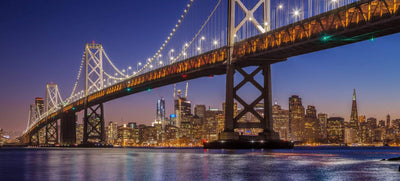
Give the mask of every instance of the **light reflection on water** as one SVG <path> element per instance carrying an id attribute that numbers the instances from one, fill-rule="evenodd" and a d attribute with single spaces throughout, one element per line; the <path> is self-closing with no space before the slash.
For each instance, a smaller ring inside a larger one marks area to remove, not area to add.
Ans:
<path id="1" fill-rule="evenodd" d="M 400 156 L 399 148 L 336 148 L 329 147 L 308 148 L 300 147 L 293 150 L 215 150 L 193 149 L 128 149 L 120 148 L 86 149 L 80 148 L 68 149 L 54 148 L 32 149 L 0 149 L 0 180 L 74 180 L 78 181 L 89 180 L 400 180 L 400 174 L 398 170 L 400 162 L 381 161 L 381 159 Z"/>

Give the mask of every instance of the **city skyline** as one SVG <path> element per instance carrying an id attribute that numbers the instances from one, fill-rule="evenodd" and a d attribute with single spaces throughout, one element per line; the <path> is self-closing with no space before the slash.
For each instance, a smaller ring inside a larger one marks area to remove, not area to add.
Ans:
<path id="1" fill-rule="evenodd" d="M 81 23 L 79 18 L 96 19 L 90 14 L 96 10 L 89 7 L 88 12 L 84 11 L 87 6 L 75 7 L 74 4 L 65 2 L 65 4 L 49 3 L 47 8 L 32 2 L 20 7 L 12 2 L 1 2 L 1 11 L 5 17 L 2 22 L 4 29 L 0 30 L 2 54 L 0 58 L 4 64 L 1 68 L 1 80 L 4 85 L 1 92 L 0 119 L 0 127 L 5 129 L 24 130 L 26 126 L 29 108 L 35 97 L 44 97 L 45 83 L 56 82 L 59 86 L 64 99 L 70 91 L 79 67 L 79 63 L 85 43 L 94 41 L 102 43 L 110 56 L 115 59 L 118 67 L 135 66 L 138 60 L 142 61 L 154 52 L 168 33 L 154 31 L 159 27 L 169 27 L 173 25 L 177 15 L 176 11 L 169 11 L 175 7 L 182 7 L 179 2 L 163 2 L 157 7 L 157 19 L 151 16 L 154 11 L 151 7 L 152 2 L 140 2 L 143 6 L 136 7 L 131 3 L 108 4 L 104 1 L 97 6 L 102 7 L 107 18 L 97 20 L 89 26 Z M 325 112 L 332 116 L 342 116 L 347 122 L 350 117 L 351 99 L 351 90 L 355 88 L 357 93 L 359 115 L 364 115 L 382 120 L 389 113 L 393 119 L 400 117 L 397 109 L 400 105 L 397 99 L 400 85 L 396 85 L 396 80 L 399 76 L 395 68 L 400 64 L 397 60 L 395 48 L 400 36 L 396 34 L 369 41 L 365 41 L 340 47 L 290 58 L 286 61 L 272 65 L 272 96 L 284 109 L 288 109 L 287 100 L 291 95 L 299 95 L 303 100 L 303 105 L 314 105 L 318 112 Z M 173 101 L 172 97 L 173 87 L 170 85 L 105 103 L 105 117 L 107 121 L 124 119 L 149 124 L 155 119 L 154 109 L 156 100 L 162 95 L 166 100 L 166 113 L 171 115 L 173 108 Z M 208 106 L 221 108 L 221 103 L 225 101 L 225 75 L 202 78 L 190 81 L 189 94 L 188 99 L 192 101 L 193 105 L 204 104 Z M 144 24 L 138 29 L 133 25 L 146 20 L 131 17 L 141 15 L 154 19 L 146 21 L 158 21 L 157 25 L 150 23 Z M 245 91 L 244 94 L 252 95 L 253 91 Z M 183 82 L 177 85 L 184 89 Z M 71 10 L 78 13 L 70 15 Z M 136 49 L 135 54 L 129 53 Z M 204 84 L 210 85 L 205 89 Z M 140 7 L 147 7 L 143 11 Z"/>

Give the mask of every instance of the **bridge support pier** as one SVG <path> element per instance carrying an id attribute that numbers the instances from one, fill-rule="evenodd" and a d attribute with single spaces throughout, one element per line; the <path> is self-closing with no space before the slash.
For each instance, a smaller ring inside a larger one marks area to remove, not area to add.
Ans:
<path id="1" fill-rule="evenodd" d="M 76 125 L 77 117 L 75 113 L 74 112 L 70 113 L 64 114 L 61 120 L 60 135 L 60 137 L 61 145 L 66 146 L 74 145 L 76 142 Z"/>
<path id="2" fill-rule="evenodd" d="M 226 91 L 225 116 L 225 123 L 224 131 L 218 135 L 220 140 L 204 143 L 204 149 L 286 149 L 293 148 L 293 143 L 279 140 L 279 134 L 273 131 L 271 88 L 271 65 L 267 60 L 259 62 L 258 64 L 247 65 L 229 64 L 227 66 Z M 237 94 L 239 89 L 247 83 L 250 83 L 262 93 L 249 104 L 246 102 Z M 255 136 L 243 136 L 234 131 L 238 128 L 261 128 L 264 130 Z M 239 119 L 247 113 L 252 113 L 260 122 L 239 122 Z M 238 115 L 234 114 L 234 100 L 240 103 L 244 108 Z M 234 78 L 235 71 L 239 72 L 244 78 L 239 84 L 235 85 Z M 262 100 L 264 101 L 263 110 L 261 114 L 255 110 L 256 105 Z M 261 72 L 264 78 L 263 86 L 253 78 Z M 250 73 L 248 73 L 242 69 L 247 66 L 257 66 L 255 70 Z"/>
<path id="3" fill-rule="evenodd" d="M 90 142 L 102 143 L 103 145 L 105 142 L 105 133 L 104 112 L 103 105 L 102 103 L 97 105 L 92 106 L 88 106 L 84 111 L 84 123 L 83 144 L 87 144 L 86 145 L 90 144 Z"/>
<path id="4" fill-rule="evenodd" d="M 45 138 L 45 144 L 48 145 L 53 145 L 58 143 L 58 121 L 56 120 L 48 120 L 46 127 Z"/>
<path id="5" fill-rule="evenodd" d="M 224 132 L 220 133 L 219 138 L 221 140 L 239 140 L 239 134 L 234 132 L 234 129 L 239 128 L 262 128 L 263 132 L 260 133 L 258 137 L 259 139 L 268 140 L 279 140 L 279 135 L 273 131 L 272 110 L 271 78 L 271 64 L 263 64 L 257 65 L 257 68 L 253 72 L 249 73 L 243 70 L 243 68 L 237 65 L 231 64 L 228 65 L 226 81 L 226 94 L 225 115 L 225 119 Z M 260 96 L 259 96 L 249 104 L 242 99 L 237 93 L 239 89 L 247 83 L 251 83 L 255 87 L 261 92 Z M 247 113 L 251 113 L 261 122 L 247 123 L 242 123 L 237 121 L 242 117 Z M 234 100 L 238 101 L 244 108 L 238 115 L 234 116 Z M 264 100 L 264 111 L 261 116 L 254 108 L 262 100 Z M 234 77 L 235 71 L 239 72 L 244 78 L 239 84 L 235 85 L 234 81 Z M 264 78 L 263 86 L 258 83 L 254 78 L 254 76 L 261 72 Z"/>

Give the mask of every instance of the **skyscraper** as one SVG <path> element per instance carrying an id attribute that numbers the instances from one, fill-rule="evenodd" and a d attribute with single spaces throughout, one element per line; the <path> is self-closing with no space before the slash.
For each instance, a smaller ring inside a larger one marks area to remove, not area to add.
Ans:
<path id="1" fill-rule="evenodd" d="M 334 143 L 339 144 L 344 143 L 344 133 L 344 119 L 340 117 L 331 117 L 327 119 L 327 134 L 328 142 L 330 143 Z"/>
<path id="2" fill-rule="evenodd" d="M 391 119 L 390 121 L 390 116 L 389 113 L 386 117 L 386 128 L 390 128 L 391 126 L 390 125 Z"/>
<path id="3" fill-rule="evenodd" d="M 157 100 L 156 117 L 156 122 L 161 123 L 163 129 L 164 127 L 165 129 L 165 102 L 164 98 L 162 98 Z"/>
<path id="4" fill-rule="evenodd" d="M 307 108 L 305 117 L 304 121 L 305 119 L 304 141 L 310 143 L 315 143 L 319 141 L 320 126 L 319 122 L 317 118 L 315 106 L 308 105 Z"/>
<path id="5" fill-rule="evenodd" d="M 275 104 L 272 109 L 273 127 L 274 131 L 279 133 L 280 139 L 288 140 L 289 132 L 289 111 L 287 110 L 281 109 L 281 106 L 276 104 Z"/>
<path id="6" fill-rule="evenodd" d="M 203 122 L 205 117 L 206 108 L 205 105 L 195 105 L 194 112 L 194 114 L 200 118 L 201 122 Z"/>
<path id="7" fill-rule="evenodd" d="M 185 96 L 181 95 L 181 90 L 179 90 L 178 89 L 177 94 L 176 98 L 174 93 L 175 100 L 174 98 L 174 110 L 176 117 L 176 127 L 180 128 L 180 123 L 183 121 L 187 121 L 187 120 L 191 115 L 191 101 L 187 100 L 187 93 L 185 93 Z"/>
<path id="8" fill-rule="evenodd" d="M 109 122 L 107 129 L 107 143 L 110 144 L 115 144 L 115 143 L 117 139 L 118 134 L 118 130 L 117 128 L 118 126 L 116 122 L 111 122 L 113 121 Z"/>
<path id="9" fill-rule="evenodd" d="M 326 140 L 327 136 L 326 130 L 327 122 L 328 115 L 325 113 L 320 113 L 318 114 L 318 118 L 320 125 L 320 134 L 319 132 L 320 137 L 322 140 Z"/>
<path id="10" fill-rule="evenodd" d="M 359 142 L 360 133 L 359 128 L 358 113 L 357 109 L 356 94 L 355 89 L 353 90 L 352 107 L 350 119 L 349 126 L 345 129 L 348 129 L 348 133 L 346 137 L 347 143 L 352 143 Z"/>
<path id="11" fill-rule="evenodd" d="M 305 124 L 304 123 L 305 114 L 304 112 L 304 108 L 302 104 L 301 99 L 300 97 L 296 95 L 292 95 L 289 99 L 289 136 L 292 141 L 303 141 Z"/>

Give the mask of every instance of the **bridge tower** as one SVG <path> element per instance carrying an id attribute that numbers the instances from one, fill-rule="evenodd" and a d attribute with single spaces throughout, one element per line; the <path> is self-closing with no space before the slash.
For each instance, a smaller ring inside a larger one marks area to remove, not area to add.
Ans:
<path id="1" fill-rule="evenodd" d="M 264 131 L 259 135 L 260 139 L 268 139 L 266 140 L 278 139 L 276 133 L 273 132 L 272 115 L 271 84 L 271 70 L 269 61 L 259 60 L 248 60 L 240 61 L 245 63 L 238 64 L 233 58 L 233 51 L 235 40 L 235 35 L 242 26 L 245 25 L 246 21 L 250 21 L 257 29 L 260 33 L 264 33 L 270 30 L 270 0 L 258 0 L 257 4 L 252 9 L 248 9 L 242 2 L 241 0 L 229 0 L 228 5 L 228 32 L 227 34 L 228 56 L 226 72 L 226 89 L 225 120 L 224 131 L 219 136 L 220 141 L 230 139 L 235 140 L 239 140 L 239 135 L 233 131 L 237 128 L 262 128 Z M 256 87 L 262 94 L 249 104 L 244 101 L 237 93 L 240 88 L 247 83 L 250 83 Z M 252 113 L 261 123 L 241 123 L 237 121 L 248 112 Z M 244 12 L 245 16 L 236 27 L 235 23 L 236 17 L 235 9 L 237 5 Z M 244 106 L 244 110 L 234 117 L 234 101 L 235 99 Z M 260 8 L 263 8 L 263 22 L 258 22 L 256 18 L 254 18 L 253 13 Z M 254 108 L 261 100 L 264 100 L 264 111 L 263 116 L 257 113 Z M 235 85 L 234 80 L 235 71 L 239 72 L 244 78 L 239 84 Z M 263 86 L 254 80 L 254 76 L 261 72 L 264 78 Z M 258 66 L 253 72 L 249 73 L 245 72 L 242 68 L 249 66 Z"/>
<path id="2" fill-rule="evenodd" d="M 58 88 L 58 84 L 51 83 L 46 85 L 46 95 L 45 100 L 46 98 L 46 102 L 45 109 L 46 107 L 46 112 L 49 112 L 53 110 L 56 110 L 62 106 L 62 99 Z M 45 133 L 45 143 L 46 145 L 51 144 L 57 144 L 58 142 L 58 119 L 52 118 L 46 120 Z M 48 116 L 50 115 L 45 115 Z"/>
<path id="3" fill-rule="evenodd" d="M 88 104 L 88 96 L 90 93 L 98 91 L 104 88 L 103 73 L 103 58 L 104 50 L 101 44 L 97 44 L 93 43 L 87 43 L 85 47 L 85 93 L 84 118 L 83 144 L 87 144 L 90 142 L 96 142 L 105 143 L 105 132 L 104 113 L 103 104 Z"/>

